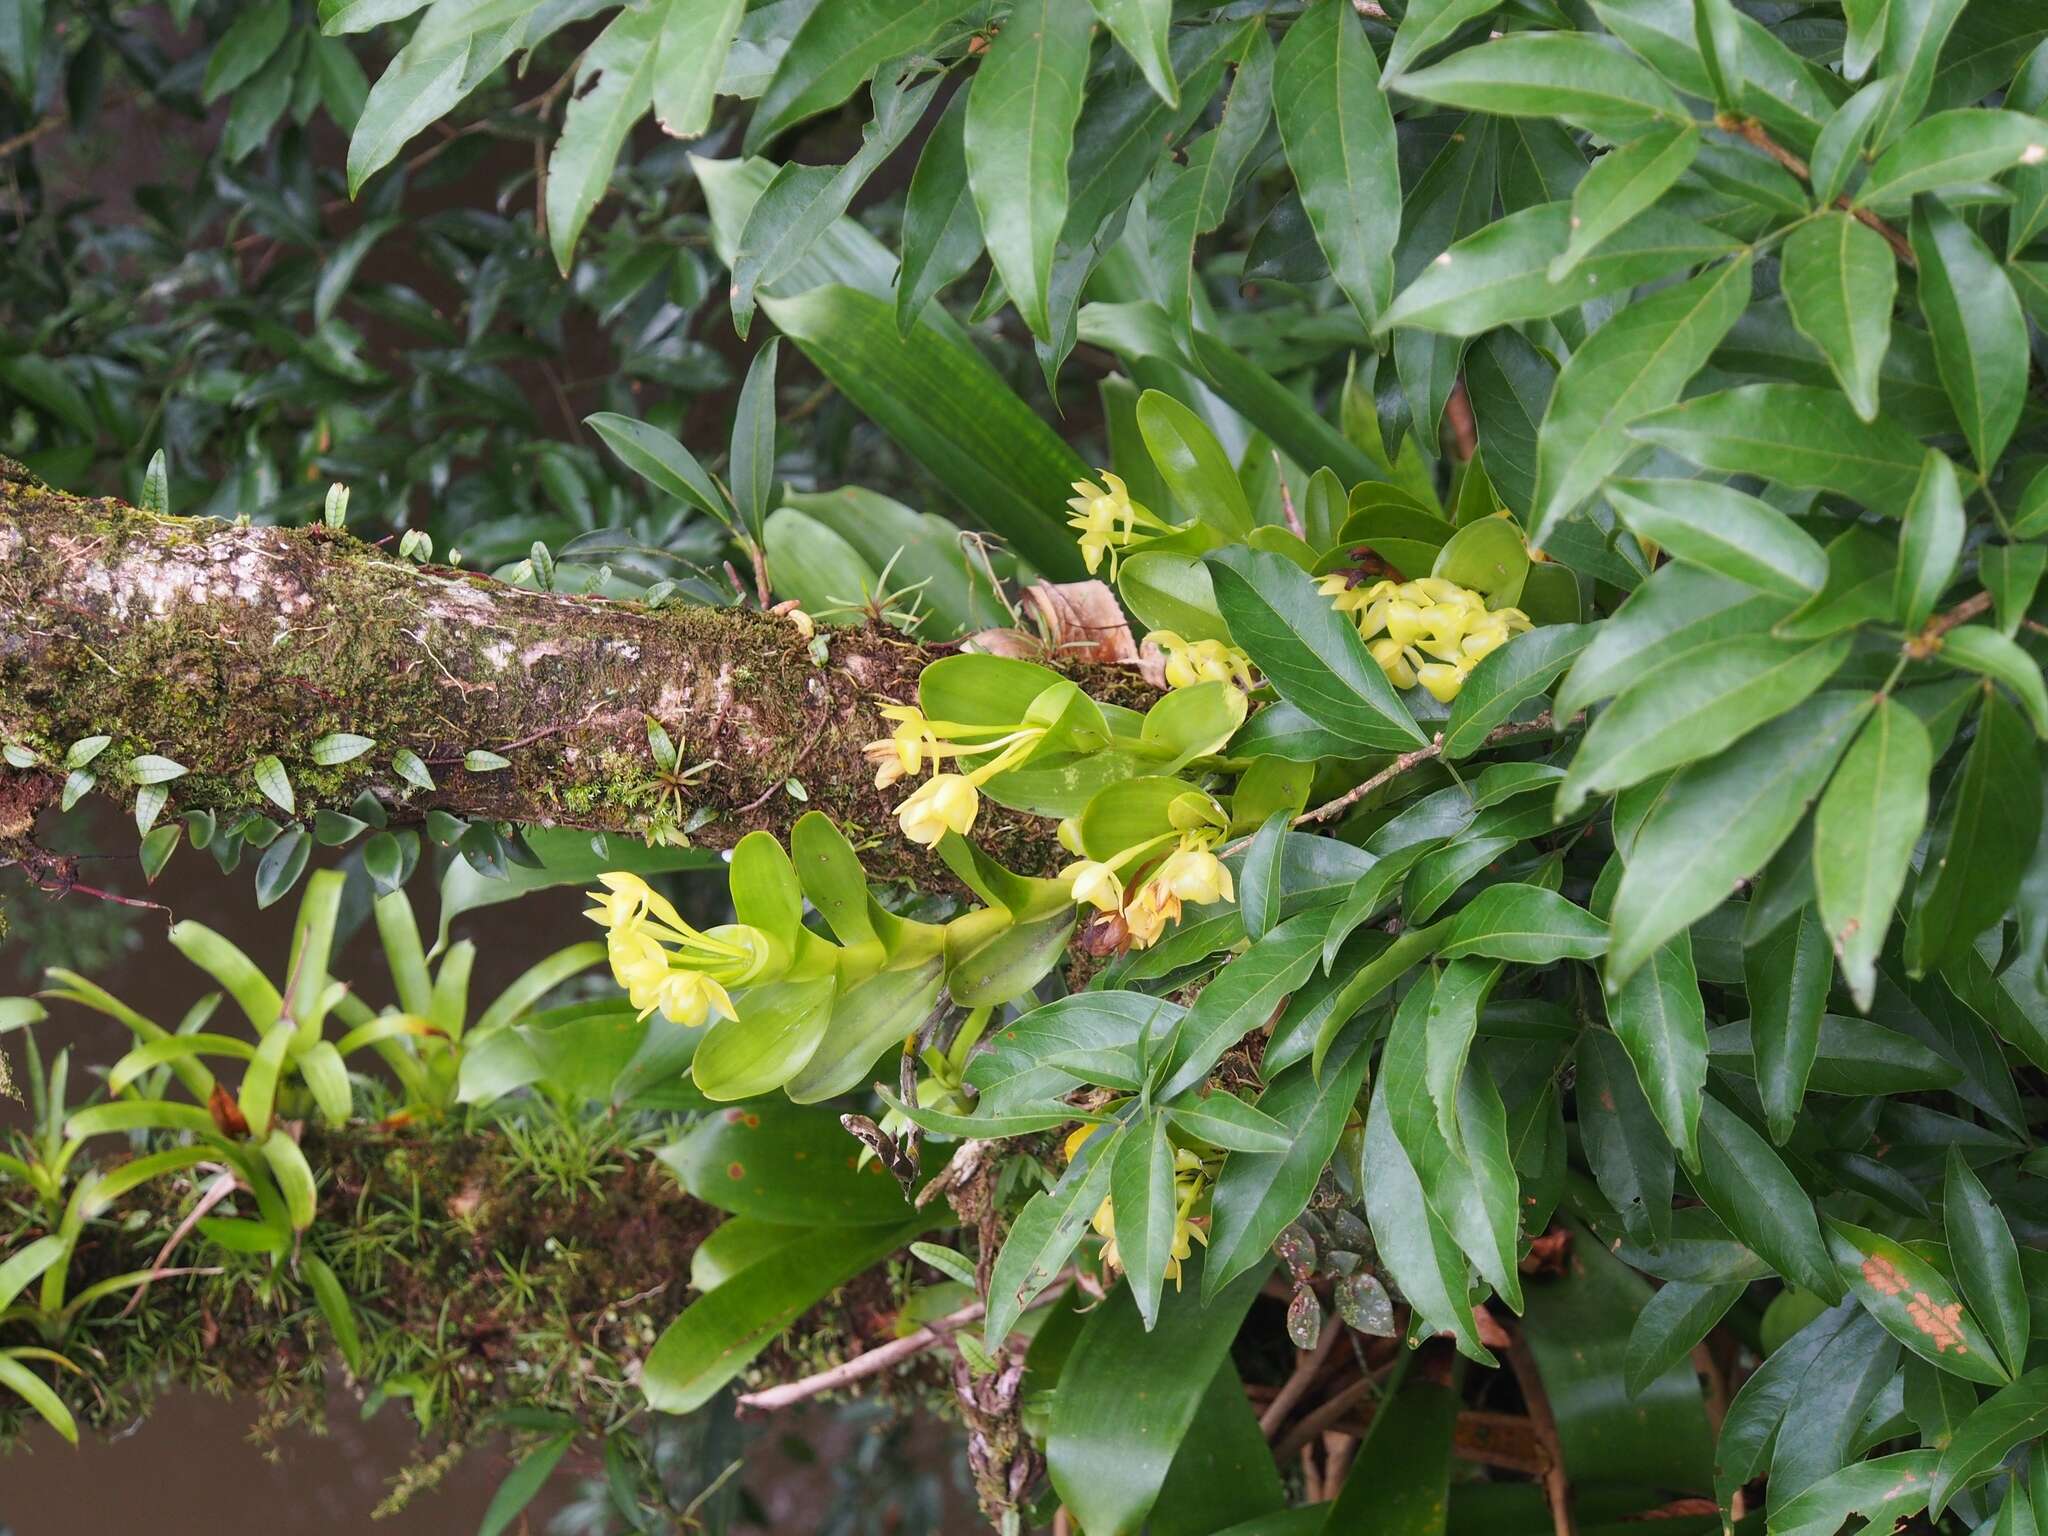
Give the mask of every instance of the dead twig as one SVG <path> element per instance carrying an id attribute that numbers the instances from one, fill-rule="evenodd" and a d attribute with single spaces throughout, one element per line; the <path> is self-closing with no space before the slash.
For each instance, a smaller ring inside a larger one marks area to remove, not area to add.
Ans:
<path id="1" fill-rule="evenodd" d="M 1325 1327 L 1323 1337 L 1313 1351 L 1298 1351 L 1296 1368 L 1259 1416 L 1260 1431 L 1270 1441 L 1293 1409 L 1322 1373 L 1347 1330 L 1335 1323 Z"/>
<path id="2" fill-rule="evenodd" d="M 924 1352 L 961 1328 L 979 1320 L 985 1315 L 985 1304 L 977 1300 L 903 1338 L 892 1340 L 831 1368 L 800 1379 L 738 1397 L 737 1407 L 744 1412 L 767 1412 L 785 1408 L 826 1392 L 837 1390 L 887 1370 Z M 1062 1296 L 1075 1277 L 1071 1270 L 1054 1281 L 1029 1304 L 1028 1310 L 1048 1305 Z"/>
<path id="3" fill-rule="evenodd" d="M 1532 1426 L 1547 1455 L 1548 1465 L 1541 1476 L 1556 1536 L 1576 1536 L 1576 1523 L 1571 1507 L 1570 1485 L 1563 1458 L 1557 1426 L 1535 1358 L 1519 1326 L 1509 1330 L 1505 1354 L 1520 1387 Z"/>

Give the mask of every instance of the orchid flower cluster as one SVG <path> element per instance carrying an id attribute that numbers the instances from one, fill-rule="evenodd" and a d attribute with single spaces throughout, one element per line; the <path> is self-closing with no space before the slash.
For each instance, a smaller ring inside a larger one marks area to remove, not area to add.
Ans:
<path id="1" fill-rule="evenodd" d="M 1010 726 L 991 727 L 930 720 L 914 705 L 885 705 L 879 712 L 896 725 L 892 736 L 865 744 L 864 755 L 876 765 L 875 788 L 885 788 L 929 765 L 933 776 L 905 799 L 896 812 L 903 836 L 922 847 L 935 847 L 948 831 L 966 836 L 978 815 L 981 785 L 1027 756 L 1046 733 L 1046 727 L 1018 722 Z M 936 771 L 945 758 L 991 754 L 981 765 L 966 773 Z M 988 737 L 979 741 L 960 741 L 957 737 Z"/>
<path id="2" fill-rule="evenodd" d="M 1083 857 L 1061 871 L 1060 879 L 1072 881 L 1074 901 L 1111 916 L 1117 947 L 1144 949 L 1157 942 L 1170 924 L 1178 922 L 1185 904 L 1204 905 L 1235 900 L 1233 879 L 1213 848 L 1227 830 L 1227 820 L 1210 796 L 1193 791 L 1178 798 L 1170 812 L 1175 830 L 1134 845 L 1102 861 Z M 1058 829 L 1063 847 L 1082 853 L 1075 824 L 1068 820 Z M 1127 884 L 1123 873 L 1134 868 L 1143 871 L 1141 878 Z"/>
<path id="3" fill-rule="evenodd" d="M 686 922 L 671 903 L 635 874 L 610 871 L 598 876 L 605 889 L 588 893 L 595 904 L 585 915 L 606 929 L 606 947 L 613 975 L 643 1019 L 658 1009 L 668 1020 L 694 1029 L 712 1019 L 737 1017 L 728 989 L 761 980 L 773 965 L 773 944 L 763 932 L 743 924 L 728 924 L 703 932 Z"/>
<path id="4" fill-rule="evenodd" d="M 1120 558 L 1133 544 L 1184 531 L 1165 521 L 1131 498 L 1126 482 L 1116 474 L 1103 469 L 1101 486 L 1085 480 L 1071 482 L 1076 494 L 1067 504 L 1073 513 L 1067 524 L 1079 534 L 1078 543 L 1089 573 L 1093 576 L 1107 554 L 1111 580 L 1115 579 Z"/>
<path id="5" fill-rule="evenodd" d="M 1164 1273 L 1180 1289 L 1183 1262 L 1191 1256 L 1194 1243 L 1208 1244 L 1207 1216 L 1194 1214 L 1209 1190 L 1209 1172 L 1200 1155 L 1184 1147 L 1173 1148 L 1175 1197 L 1174 1226 Z M 1105 1240 L 1100 1256 L 1106 1269 L 1114 1270 L 1124 1268 L 1117 1244 L 1113 1198 L 1105 1196 L 1091 1218 L 1092 1229 Z M 1070 1163 L 1090 1138 L 1104 1128 L 1101 1122 L 1081 1126 L 1068 1136 L 1062 1151 Z"/>
<path id="6" fill-rule="evenodd" d="M 1215 639 L 1188 641 L 1174 631 L 1155 628 L 1146 638 L 1162 652 L 1164 680 L 1170 689 L 1188 688 L 1212 681 L 1228 682 L 1248 691 L 1255 685 L 1249 657 L 1241 650 L 1227 642 Z"/>
<path id="7" fill-rule="evenodd" d="M 1487 609 L 1483 595 L 1438 576 L 1399 582 L 1382 579 L 1368 586 L 1351 586 L 1349 577 L 1341 572 L 1324 577 L 1319 588 L 1340 612 L 1352 614 L 1374 660 L 1394 685 L 1406 691 L 1419 685 L 1446 705 L 1456 698 L 1473 666 L 1512 637 L 1533 627 L 1530 618 L 1518 608 Z"/>

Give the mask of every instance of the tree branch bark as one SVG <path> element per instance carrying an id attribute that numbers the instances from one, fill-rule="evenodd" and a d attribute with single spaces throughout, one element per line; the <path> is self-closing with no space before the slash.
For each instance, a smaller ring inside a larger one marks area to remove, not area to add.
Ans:
<path id="1" fill-rule="evenodd" d="M 660 820 L 668 793 L 645 739 L 651 715 L 681 744 L 683 764 L 713 764 L 680 791 L 685 814 L 712 813 L 691 840 L 723 849 L 754 828 L 782 834 L 807 809 L 825 810 L 850 833 L 879 877 L 944 879 L 939 860 L 896 835 L 892 812 L 904 789 L 876 792 L 860 745 L 887 732 L 876 704 L 913 699 L 919 669 L 942 650 L 867 628 L 820 628 L 830 656 L 821 665 L 792 621 L 737 608 L 665 607 L 522 589 L 474 572 L 420 566 L 323 527 L 288 529 L 169 517 L 52 491 L 0 459 L 0 732 L 37 752 L 52 770 L 0 771 L 0 843 L 23 840 L 60 790 L 64 751 L 79 738 L 107 734 L 114 741 L 92 765 L 103 789 L 132 798 L 119 767 L 138 753 L 167 755 L 190 771 L 170 784 L 170 812 L 270 810 L 252 776 L 255 763 L 275 754 L 289 771 L 300 817 L 374 790 L 403 822 L 436 807 L 464 816 L 640 833 Z M 1013 867 L 1039 873 L 1062 860 L 1050 822 L 985 805 L 976 838 Z M 1063 667 L 1099 697 L 1142 705 L 1153 694 L 1132 669 Z M 349 764 L 321 767 L 308 754 L 312 741 L 338 731 L 374 738 L 375 748 Z M 426 760 L 437 783 L 431 792 L 411 788 L 390 766 L 401 747 Z M 466 772 L 464 752 L 481 747 L 511 759 L 507 770 Z"/>

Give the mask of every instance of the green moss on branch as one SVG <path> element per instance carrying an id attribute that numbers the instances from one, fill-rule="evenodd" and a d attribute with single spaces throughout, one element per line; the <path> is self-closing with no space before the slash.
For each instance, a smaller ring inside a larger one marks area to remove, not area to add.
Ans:
<path id="1" fill-rule="evenodd" d="M 0 460 L 0 730 L 54 763 L 77 738 L 109 735 L 100 788 L 124 794 L 118 766 L 142 752 L 170 756 L 190 771 L 172 784 L 172 809 L 265 809 L 252 769 L 273 754 L 287 766 L 301 815 L 375 791 L 406 816 L 439 806 L 461 815 L 643 834 L 671 816 L 644 734 L 651 715 L 681 742 L 686 762 L 715 764 L 684 791 L 686 817 L 704 821 L 694 840 L 723 848 L 757 827 L 781 833 L 806 809 L 823 809 L 855 836 L 875 839 L 869 867 L 878 875 L 930 879 L 938 861 L 893 835 L 893 794 L 874 791 L 860 745 L 884 733 L 876 703 L 913 698 L 918 671 L 936 652 L 881 631 L 829 629 L 824 663 L 791 621 L 735 608 L 665 607 L 525 590 L 474 572 L 422 567 L 323 527 L 281 529 L 168 517 L 52 491 Z M 990 809 L 985 841 L 1024 869 L 1043 869 L 1061 858 L 1048 823 Z M 22 837 L 59 782 L 49 774 L 0 774 L 15 781 L 0 799 L 0 841 Z M 320 766 L 308 754 L 314 740 L 340 731 L 373 738 L 376 749 L 347 764 Z M 1133 673 L 1098 670 L 1083 679 L 1097 695 L 1125 702 L 1146 691 Z M 391 767 L 401 747 L 429 763 L 437 788 L 415 791 Z M 471 774 L 461 760 L 479 747 L 508 757 L 510 768 Z"/>

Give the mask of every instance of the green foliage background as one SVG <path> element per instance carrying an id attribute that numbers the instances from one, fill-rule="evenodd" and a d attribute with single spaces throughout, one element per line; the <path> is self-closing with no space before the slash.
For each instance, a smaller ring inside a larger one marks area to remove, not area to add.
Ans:
<path id="1" fill-rule="evenodd" d="M 1049 711 L 1048 757 L 985 785 L 1005 805 L 1077 819 L 1091 858 L 1128 845 L 1192 793 L 1221 817 L 1237 896 L 1089 975 L 1049 981 L 1058 945 L 1004 951 L 997 1044 L 929 1068 L 946 1102 L 898 1104 L 894 1129 L 1003 1140 L 1017 1153 L 993 1225 L 935 1263 L 987 1302 L 986 1358 L 1112 1202 L 1128 1283 L 1041 1326 L 1014 1421 L 1029 1480 L 1011 1521 L 1065 1506 L 1085 1531 L 1587 1529 L 1645 1511 L 1804 1536 L 1919 1517 L 1946 1529 L 2033 1530 L 2048 1468 L 2048 1217 L 2035 1132 L 2048 1053 L 2040 580 L 2048 566 L 2048 447 L 2035 376 L 2048 268 L 2048 15 L 2023 0 L 1508 0 L 1195 4 L 1153 0 L 388 1 L 104 8 L 0 0 L 1 123 L 14 229 L 0 277 L 6 445 L 51 480 L 222 515 L 303 520 L 342 479 L 358 526 L 416 529 L 515 581 L 737 605 L 773 597 L 938 641 L 996 623 L 1005 589 L 1083 574 L 1063 522 L 1067 483 L 1103 463 L 1174 530 L 1122 560 L 1116 590 L 1138 626 L 1236 645 L 1262 677 L 1247 721 L 1153 729 L 993 666 L 944 696 Z M 760 1209 L 719 1185 L 716 1114 L 682 1131 L 684 1184 L 746 1222 L 803 1229 L 687 1309 L 645 1363 L 655 1406 L 695 1411 L 730 1379 L 733 1347 L 943 1219 L 820 1214 L 797 1178 Z M 1449 579 L 1535 621 L 1441 700 L 1394 685 L 1312 576 Z M 1346 1334 L 1376 1412 L 1341 1489 L 1281 1482 L 1238 1383 L 1288 1376 L 1283 1339 Z M 461 1051 L 372 1036 L 412 1097 L 451 1115 L 511 1094 L 614 1103 L 612 1081 L 564 1086 L 516 1011 Z M 736 909 L 796 952 L 815 939 L 850 983 L 806 1038 L 852 1054 L 850 953 L 873 942 L 885 976 L 914 941 L 852 934 L 862 899 L 806 881 L 832 939 L 774 904 L 797 877 L 734 861 Z M 117 210 L 79 198 L 96 124 L 186 119 L 195 164 Z M 1451 1473 L 1461 1414 L 1501 1401 L 1548 1429 L 1549 1490 Z M 932 916 L 1021 933 L 1072 902 L 977 858 L 956 835 L 945 857 L 981 908 Z M 316 1021 L 240 1099 L 261 1135 L 279 1081 L 345 1125 L 354 1109 Z M 1168 1290 L 1177 1149 L 1203 1160 L 1207 1254 Z M 82 1129 L 210 1135 L 203 1117 L 106 1103 Z M 1065 1167 L 1029 1139 L 1081 1113 L 1106 1127 Z M 261 1153 L 287 1206 L 317 1178 L 272 1132 Z M 41 1329 L 67 1340 L 57 1249 L 40 1249 Z M 17 1345 L 2 1379 L 54 1422 L 49 1388 Z M 1257 1298 L 1278 1244 L 1288 1318 Z M 311 1206 L 269 1221 L 272 1264 Z M 802 1083 L 794 1049 L 749 1084 Z M 507 864 L 494 838 L 450 879 Z M 774 1099 L 770 1123 L 832 1127 Z M 548 1426 L 537 1459 L 590 1425 Z"/>

